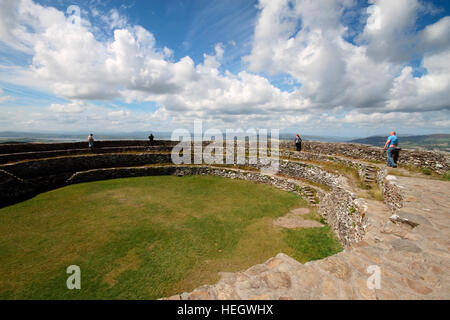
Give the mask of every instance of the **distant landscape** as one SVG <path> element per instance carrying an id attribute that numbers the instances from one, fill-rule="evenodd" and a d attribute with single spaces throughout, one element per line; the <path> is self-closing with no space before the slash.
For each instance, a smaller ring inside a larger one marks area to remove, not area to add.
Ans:
<path id="1" fill-rule="evenodd" d="M 0 133 L 0 143 L 4 144 L 7 143 L 16 143 L 39 142 L 85 141 L 89 133 L 41 133 L 22 132 L 4 131 Z M 142 140 L 143 139 L 147 139 L 150 132 L 155 136 L 155 139 L 171 139 L 171 132 L 153 132 L 149 131 L 147 132 L 110 133 L 94 133 L 95 140 L 111 140 L 134 139 Z M 352 138 L 344 138 L 325 136 L 302 135 L 302 140 L 310 140 L 326 142 L 344 142 Z M 295 133 L 280 133 L 280 139 L 285 140 L 295 140 Z"/>
<path id="2" fill-rule="evenodd" d="M 404 149 L 431 150 L 436 150 L 450 152 L 450 134 L 433 134 L 431 135 L 424 135 L 404 136 L 398 135 L 399 139 L 400 147 Z M 370 145 L 377 146 L 383 146 L 386 141 L 387 137 L 385 136 L 373 136 L 367 138 L 359 139 L 355 139 L 348 142 L 350 142 Z"/>
<path id="3" fill-rule="evenodd" d="M 70 134 L 56 133 L 41 133 L 19 132 L 6 131 L 0 133 L 0 144 L 13 143 L 43 142 L 82 141 L 86 140 L 88 134 L 74 133 Z M 400 145 L 402 149 L 427 150 L 435 150 L 450 152 L 450 134 L 434 134 L 430 135 L 399 135 Z M 305 141 L 311 140 L 325 142 L 346 142 L 363 144 L 381 147 L 383 147 L 388 136 L 373 136 L 359 139 L 324 136 L 302 135 L 302 139 Z M 95 139 L 100 140 L 111 140 L 134 139 L 142 140 L 147 139 L 150 132 L 132 132 L 128 133 L 104 133 L 94 134 Z M 152 132 L 156 139 L 171 139 L 171 133 L 169 132 Z M 294 133 L 280 133 L 280 139 L 285 140 L 292 140 L 296 137 Z"/>

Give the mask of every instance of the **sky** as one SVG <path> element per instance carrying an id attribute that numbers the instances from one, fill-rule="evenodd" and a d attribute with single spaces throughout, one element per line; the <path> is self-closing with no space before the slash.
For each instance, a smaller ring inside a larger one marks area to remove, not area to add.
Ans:
<path id="1" fill-rule="evenodd" d="M 388 0 L 135 0 L 128 1 L 101 0 L 0 0 L 0 131 L 53 132 L 117 132 L 156 131 L 169 132 L 178 128 L 192 128 L 195 120 L 203 120 L 203 128 L 232 129 L 278 129 L 282 132 L 298 132 L 302 134 L 343 137 L 362 137 L 395 131 L 405 134 L 450 133 L 450 1 Z"/>

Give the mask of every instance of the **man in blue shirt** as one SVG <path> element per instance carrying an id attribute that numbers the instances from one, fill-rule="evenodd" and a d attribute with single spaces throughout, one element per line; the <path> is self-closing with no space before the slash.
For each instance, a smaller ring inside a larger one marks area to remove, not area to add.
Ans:
<path id="1" fill-rule="evenodd" d="M 386 143 L 384 147 L 385 151 L 387 148 L 387 166 L 395 168 L 398 167 L 393 158 L 393 153 L 397 147 L 398 145 L 398 139 L 395 131 L 391 131 L 393 132 L 390 132 L 390 136 L 386 142 Z"/>

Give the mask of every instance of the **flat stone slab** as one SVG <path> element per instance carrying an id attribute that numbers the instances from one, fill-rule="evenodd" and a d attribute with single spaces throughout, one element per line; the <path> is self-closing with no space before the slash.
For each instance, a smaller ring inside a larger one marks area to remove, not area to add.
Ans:
<path id="1" fill-rule="evenodd" d="M 393 248 L 393 249 L 398 250 L 411 252 L 418 253 L 422 251 L 422 249 L 416 245 L 411 241 L 402 239 L 397 239 L 395 240 L 394 240 L 389 243 Z"/>
<path id="2" fill-rule="evenodd" d="M 423 216 L 416 213 L 411 212 L 404 209 L 401 209 L 395 213 L 402 219 L 405 219 L 416 225 L 422 224 L 431 225 L 428 219 L 427 219 Z"/>
<path id="3" fill-rule="evenodd" d="M 288 213 L 287 215 L 280 217 L 274 221 L 274 225 L 282 227 L 291 229 L 298 228 L 310 228 L 323 227 L 324 225 L 316 221 L 304 219 L 301 215 L 292 213 Z"/>
<path id="4" fill-rule="evenodd" d="M 296 208 L 294 209 L 293 209 L 289 212 L 297 215 L 304 215 L 310 213 L 310 209 L 308 208 Z"/>

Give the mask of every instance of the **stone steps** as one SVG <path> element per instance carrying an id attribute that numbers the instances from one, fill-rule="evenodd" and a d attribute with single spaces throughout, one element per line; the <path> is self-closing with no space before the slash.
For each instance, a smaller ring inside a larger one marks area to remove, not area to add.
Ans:
<path id="1" fill-rule="evenodd" d="M 377 177 L 376 179 L 377 173 L 377 168 L 374 166 L 368 165 L 370 166 L 366 166 L 364 170 L 364 183 L 370 184 L 371 183 L 376 183 L 377 181 Z"/>
<path id="2" fill-rule="evenodd" d="M 315 204 L 317 203 L 317 200 L 315 196 L 315 191 L 311 188 L 306 186 L 301 188 L 304 194 L 306 195 L 308 202 Z"/>

